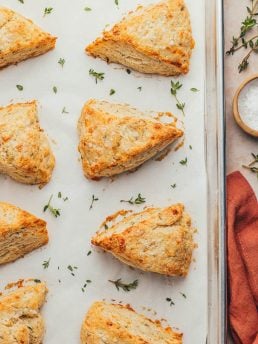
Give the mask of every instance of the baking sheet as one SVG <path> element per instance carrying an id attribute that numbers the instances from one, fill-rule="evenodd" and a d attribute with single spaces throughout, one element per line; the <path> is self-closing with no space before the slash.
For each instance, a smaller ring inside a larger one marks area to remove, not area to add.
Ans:
<path id="1" fill-rule="evenodd" d="M 141 4 L 154 3 L 150 0 L 119 0 L 119 7 L 111 0 L 64 1 L 50 0 L 24 0 L 24 5 L 16 0 L 2 0 L 2 4 L 8 6 L 34 20 L 38 25 L 59 37 L 54 51 L 42 56 L 5 69 L 0 72 L 0 104 L 37 99 L 40 105 L 39 110 L 41 125 L 49 135 L 56 158 L 56 166 L 51 182 L 41 190 L 36 186 L 22 185 L 0 175 L 0 199 L 14 204 L 46 220 L 48 224 L 50 243 L 45 247 L 35 251 L 16 262 L 0 268 L 0 286 L 20 278 L 38 278 L 47 282 L 49 290 L 47 301 L 43 309 L 47 329 L 44 344 L 79 343 L 79 332 L 84 315 L 93 301 L 101 299 L 122 301 L 130 304 L 138 311 L 154 319 L 167 319 L 170 325 L 184 332 L 184 344 L 205 344 L 207 333 L 207 282 L 208 278 L 207 259 L 207 178 L 205 168 L 205 140 L 204 111 L 205 77 L 205 57 L 204 0 L 186 0 L 191 16 L 192 26 L 196 44 L 191 61 L 191 68 L 188 75 L 178 78 L 147 76 L 134 72 L 127 74 L 126 69 L 116 65 L 108 65 L 104 62 L 84 55 L 84 47 L 100 34 L 105 25 L 115 23 L 123 14 Z M 141 167 L 135 173 L 125 174 L 113 180 L 89 181 L 84 178 L 77 150 L 78 140 L 76 127 L 82 106 L 91 97 L 129 103 L 142 109 L 172 112 L 185 122 L 186 137 L 184 146 L 176 152 L 172 152 L 161 161 L 152 160 Z M 198 232 L 195 237 L 198 247 L 194 253 L 194 258 L 188 278 L 173 278 L 132 270 L 109 255 L 90 247 L 90 238 L 105 217 L 123 208 L 139 211 L 145 206 L 164 206 L 182 201 L 191 215 Z M 183 85 L 178 97 L 186 103 L 186 118 L 182 117 L 170 92 L 171 79 L 181 81 Z M 127 293 L 118 290 L 107 281 L 119 279 L 129 282 L 139 279 L 138 289 Z M 43 208 L 53 193 L 53 205 L 61 209 L 61 217 L 55 218 L 49 213 L 43 213 Z M 139 192 L 146 198 L 146 204 L 135 206 L 121 204 L 120 200 L 136 197 Z M 88 72 L 90 68 L 105 73 L 105 79 L 97 84 Z M 43 18 L 44 7 L 53 7 L 53 12 Z M 57 197 L 58 191 L 70 199 L 65 202 Z M 99 199 L 89 211 L 93 194 Z M 68 265 L 76 266 L 75 276 L 67 269 Z M 42 263 L 50 258 L 49 269 L 43 269 Z M 66 60 L 63 68 L 58 64 L 59 57 Z M 91 280 L 84 293 L 81 289 L 87 280 Z M 170 306 L 165 298 L 171 298 L 176 305 Z M 187 157 L 187 167 L 178 163 Z M 17 90 L 17 83 L 24 86 L 23 92 Z M 117 90 L 113 96 L 108 96 L 111 88 Z M 52 91 L 53 85 L 58 88 L 57 95 Z M 198 88 L 199 92 L 190 92 L 191 87 Z M 85 12 L 84 7 L 90 7 L 93 11 Z M 64 106 L 69 113 L 61 113 Z M 89 249 L 93 253 L 87 256 Z"/>

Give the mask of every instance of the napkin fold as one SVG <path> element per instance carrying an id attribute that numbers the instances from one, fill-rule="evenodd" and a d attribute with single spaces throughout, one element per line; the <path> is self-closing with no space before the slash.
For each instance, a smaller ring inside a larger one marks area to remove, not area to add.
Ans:
<path id="1" fill-rule="evenodd" d="M 250 185 L 240 172 L 234 172 L 227 177 L 227 226 L 228 236 L 227 240 L 228 254 L 228 281 L 229 319 L 233 338 L 236 344 L 258 344 L 258 313 L 257 309 L 258 303 L 258 205 L 256 197 Z"/>

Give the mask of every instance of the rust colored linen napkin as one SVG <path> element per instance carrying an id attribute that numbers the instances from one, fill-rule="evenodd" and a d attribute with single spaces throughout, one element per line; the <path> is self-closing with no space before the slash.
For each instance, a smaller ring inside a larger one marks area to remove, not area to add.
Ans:
<path id="1" fill-rule="evenodd" d="M 228 241 L 228 275 L 229 319 L 233 338 L 236 344 L 258 344 L 258 243 L 258 205 L 256 197 L 250 185 L 240 172 L 234 172 L 227 177 L 227 219 Z"/>

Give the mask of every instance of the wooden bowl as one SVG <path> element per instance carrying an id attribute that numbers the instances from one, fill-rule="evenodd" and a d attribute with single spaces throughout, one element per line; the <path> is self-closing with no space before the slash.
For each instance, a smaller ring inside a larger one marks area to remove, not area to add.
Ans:
<path id="1" fill-rule="evenodd" d="M 258 74 L 255 74 L 247 79 L 241 83 L 235 94 L 233 101 L 233 113 L 235 120 L 237 123 L 245 132 L 254 137 L 258 137 L 258 131 L 248 126 L 242 119 L 239 112 L 238 105 L 238 101 L 239 95 L 242 90 L 248 83 L 257 78 L 258 78 Z"/>

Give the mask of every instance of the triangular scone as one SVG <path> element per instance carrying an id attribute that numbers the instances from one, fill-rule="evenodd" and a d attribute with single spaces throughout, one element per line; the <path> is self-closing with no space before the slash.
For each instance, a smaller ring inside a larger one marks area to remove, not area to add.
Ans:
<path id="1" fill-rule="evenodd" d="M 175 122 L 169 124 L 165 124 L 158 120 L 152 117 L 153 113 L 144 113 L 126 104 L 117 104 L 93 99 L 88 101 L 84 107 L 78 125 L 80 139 L 79 150 L 81 154 L 84 173 L 88 178 L 95 179 L 112 176 L 135 168 L 154 156 L 178 138 L 183 135 L 183 131 L 176 128 Z M 173 115 L 168 113 L 163 115 Z"/>
<path id="2" fill-rule="evenodd" d="M 40 127 L 37 112 L 37 106 L 36 101 L 31 101 L 33 102 L 12 104 L 5 107 L 0 107 L 0 172 L 8 175 L 17 181 L 27 184 L 45 184 L 50 180 L 55 163 L 55 159 L 51 150 L 47 137 L 44 132 Z"/>
<path id="3" fill-rule="evenodd" d="M 6 289 L 0 297 L 0 343 L 7 344 L 42 344 L 43 336 L 44 338 L 45 327 L 43 319 L 39 312 L 40 309 L 45 301 L 47 290 L 46 285 L 38 280 L 33 280 L 23 281 L 21 280 L 16 283 L 7 286 L 7 288 L 12 287 L 12 289 Z"/>
<path id="4" fill-rule="evenodd" d="M 171 327 L 164 328 L 159 321 L 153 321 L 141 314 L 136 313 L 129 305 L 111 304 L 101 301 L 93 304 L 86 315 L 81 328 L 81 344 L 101 344 L 99 343 L 111 344 L 115 343 L 122 344 L 182 344 L 182 334 L 173 331 Z"/>
<path id="5" fill-rule="evenodd" d="M 95 57 L 99 57 L 109 62 L 119 63 L 143 73 L 152 73 L 170 76 L 182 74 L 186 74 L 189 70 L 189 64 L 192 51 L 194 44 L 188 10 L 183 0 L 164 0 L 156 4 L 145 7 L 140 5 L 134 12 L 130 12 L 121 22 L 117 24 L 109 31 L 104 31 L 103 36 L 86 47 L 86 52 Z"/>
<path id="6" fill-rule="evenodd" d="M 17 207 L 7 203 L 0 202 L 0 265 L 3 264 L 14 261 L 37 248 L 40 247 L 48 242 L 48 233 L 46 227 L 46 222 L 23 210 Z"/>
<path id="7" fill-rule="evenodd" d="M 113 216 L 108 217 L 104 227 L 109 227 L 98 232 L 92 239 L 92 244 L 98 246 L 111 253 L 123 262 L 131 266 L 145 271 L 149 271 L 172 276 L 187 276 L 192 257 L 192 253 L 195 246 L 193 239 L 193 229 L 191 226 L 191 218 L 184 211 L 184 207 L 181 203 L 164 208 L 149 208 L 139 213 L 127 215 L 120 221 L 110 227 L 108 222 L 116 219 L 117 213 Z"/>
<path id="8" fill-rule="evenodd" d="M 13 64 L 15 64 L 26 59 L 43 54 L 55 47 L 56 38 L 45 32 L 37 26 L 30 20 L 15 12 L 7 8 L 0 6 L 0 68 Z"/>

